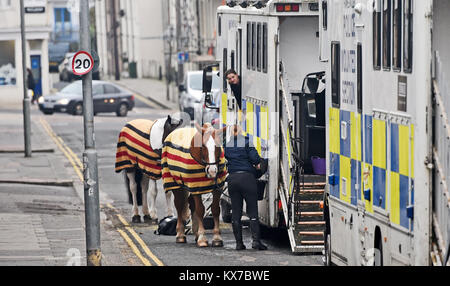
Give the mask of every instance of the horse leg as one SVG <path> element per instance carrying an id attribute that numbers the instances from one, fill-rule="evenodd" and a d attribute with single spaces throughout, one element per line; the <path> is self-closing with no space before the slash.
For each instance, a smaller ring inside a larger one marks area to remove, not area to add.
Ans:
<path id="1" fill-rule="evenodd" d="M 191 217 L 192 231 L 192 232 L 195 236 L 195 240 L 197 243 L 198 239 L 198 223 L 194 216 L 195 216 L 195 201 L 193 197 L 194 196 L 190 196 L 188 200 L 190 215 L 188 213 L 186 216 L 186 221 L 189 217 L 189 216 Z"/>
<path id="2" fill-rule="evenodd" d="M 202 201 L 201 195 L 196 195 L 194 196 L 195 204 L 195 208 L 194 219 L 197 220 L 198 226 L 198 235 L 197 246 L 200 247 L 207 247 L 208 245 L 208 241 L 205 235 L 205 231 L 203 223 L 204 214 L 205 212 L 205 208 Z"/>
<path id="3" fill-rule="evenodd" d="M 148 198 L 149 180 L 150 180 L 149 177 L 144 175 L 141 182 L 142 196 L 142 203 L 143 203 L 142 207 L 142 211 L 144 215 L 144 222 L 146 223 L 150 223 L 151 221 L 151 219 L 149 207 Z"/>
<path id="4" fill-rule="evenodd" d="M 219 220 L 220 216 L 220 202 L 221 192 L 216 190 L 213 194 L 213 200 L 211 208 L 212 213 L 214 221 L 213 237 L 212 246 L 215 247 L 223 247 L 223 240 L 221 236 L 220 228 L 220 224 Z"/>
<path id="5" fill-rule="evenodd" d="M 178 216 L 177 217 L 177 224 L 176 228 L 177 232 L 176 239 L 176 243 L 186 243 L 186 237 L 184 232 L 184 228 L 183 215 L 185 211 L 186 199 L 186 192 L 181 190 L 177 191 L 174 191 L 174 201 L 175 207 L 177 211 Z"/>
<path id="6" fill-rule="evenodd" d="M 150 180 L 149 183 L 149 190 L 150 208 L 149 213 L 147 218 L 147 222 L 149 223 L 153 222 L 157 222 L 158 220 L 156 206 L 157 191 L 156 186 L 156 181 L 154 180 Z"/>
<path id="7" fill-rule="evenodd" d="M 135 179 L 135 172 L 127 172 L 127 176 L 129 180 L 129 189 L 131 193 L 132 197 L 133 205 L 132 211 L 133 213 L 132 222 L 135 223 L 140 223 L 141 221 L 141 219 L 139 215 L 139 211 L 137 199 L 137 183 Z"/>
<path id="8" fill-rule="evenodd" d="M 170 217 L 174 215 L 173 207 L 172 202 L 172 192 L 166 192 L 165 197 L 166 197 L 167 215 L 168 216 Z M 156 188 L 156 180 L 155 183 L 155 193 L 157 192 Z"/>

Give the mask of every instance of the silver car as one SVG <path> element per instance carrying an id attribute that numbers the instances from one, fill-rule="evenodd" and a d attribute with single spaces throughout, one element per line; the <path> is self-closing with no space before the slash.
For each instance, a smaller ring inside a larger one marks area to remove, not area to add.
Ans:
<path id="1" fill-rule="evenodd" d="M 180 90 L 179 99 L 180 111 L 188 113 L 193 120 L 195 116 L 195 119 L 199 122 L 203 120 L 203 117 L 212 112 L 204 106 L 204 96 L 202 91 L 203 87 L 203 71 L 189 71 L 186 75 L 183 84 L 179 86 L 179 92 Z M 216 75 L 213 79 L 213 83 L 212 90 L 214 98 L 218 97 L 217 95 L 220 89 L 220 78 Z"/>

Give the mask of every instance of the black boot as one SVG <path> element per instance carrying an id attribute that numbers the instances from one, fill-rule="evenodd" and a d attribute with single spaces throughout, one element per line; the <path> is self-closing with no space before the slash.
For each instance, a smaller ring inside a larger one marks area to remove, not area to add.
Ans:
<path id="1" fill-rule="evenodd" d="M 236 250 L 245 250 L 246 248 L 244 244 L 243 245 L 242 230 L 242 224 L 240 223 L 235 223 L 233 222 L 232 224 L 233 232 L 236 242 Z"/>
<path id="2" fill-rule="evenodd" d="M 253 241 L 252 246 L 253 249 L 260 250 L 267 250 L 267 246 L 266 246 L 261 242 L 260 237 L 260 227 L 259 220 L 250 220 L 250 228 Z"/>

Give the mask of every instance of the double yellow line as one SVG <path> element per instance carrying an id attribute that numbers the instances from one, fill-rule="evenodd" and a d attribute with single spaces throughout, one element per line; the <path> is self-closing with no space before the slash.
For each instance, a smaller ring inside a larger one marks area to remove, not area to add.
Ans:
<path id="1" fill-rule="evenodd" d="M 106 203 L 106 207 L 112 210 L 122 224 L 125 230 L 118 228 L 116 229 L 119 233 L 124 239 L 135 254 L 141 261 L 145 266 L 152 266 L 152 263 L 141 252 L 138 247 L 133 241 L 127 233 L 128 232 L 138 243 L 144 251 L 147 256 L 158 266 L 164 266 L 164 264 L 153 254 L 145 243 L 142 239 L 134 230 L 129 224 L 110 203 Z M 78 157 L 53 130 L 47 121 L 42 117 L 40 117 L 40 122 L 43 127 L 47 133 L 53 141 L 63 153 L 69 161 L 73 167 L 77 175 L 81 182 L 84 182 L 83 169 L 83 165 L 81 161 Z"/>

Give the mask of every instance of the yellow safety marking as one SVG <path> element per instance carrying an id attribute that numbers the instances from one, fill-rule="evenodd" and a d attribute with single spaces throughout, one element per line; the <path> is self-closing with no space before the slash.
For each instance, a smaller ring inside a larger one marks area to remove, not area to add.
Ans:
<path id="1" fill-rule="evenodd" d="M 330 108 L 330 129 L 329 137 L 330 136 L 329 142 L 330 146 L 330 152 L 337 154 L 340 154 L 340 110 L 335 108 Z"/>
<path id="2" fill-rule="evenodd" d="M 409 159 L 410 161 L 409 155 L 410 135 L 409 131 L 409 126 L 399 125 L 399 173 L 404 176 L 409 177 Z"/>
<path id="3" fill-rule="evenodd" d="M 142 255 L 137 247 L 130 238 L 123 230 L 119 229 L 116 230 L 119 232 L 119 233 L 124 239 L 133 251 L 142 262 L 145 266 L 152 266 L 152 265 L 149 260 Z"/>
<path id="4" fill-rule="evenodd" d="M 246 129 L 247 133 L 253 136 L 254 134 L 255 136 L 254 123 L 254 115 L 255 117 L 254 110 L 254 105 L 251 103 L 247 101 L 246 119 L 247 123 Z"/>
<path id="5" fill-rule="evenodd" d="M 361 114 L 352 112 L 351 115 L 351 158 L 357 161 L 362 161 L 361 142 Z"/>
<path id="6" fill-rule="evenodd" d="M 115 214 L 125 227 L 136 240 L 141 246 L 147 255 L 159 266 L 164 266 L 164 264 L 153 254 L 145 243 L 137 233 L 132 229 L 128 223 L 120 214 Z"/>
<path id="7" fill-rule="evenodd" d="M 255 145 L 259 155 L 262 156 L 262 149 L 261 138 L 255 136 L 254 138 L 256 139 L 256 143 Z"/>
<path id="8" fill-rule="evenodd" d="M 228 125 L 227 119 L 228 105 L 228 98 L 227 94 L 223 93 L 222 96 L 221 104 L 222 106 L 221 108 L 222 124 L 227 125 Z"/>
<path id="9" fill-rule="evenodd" d="M 260 117 L 261 127 L 261 139 L 266 140 L 268 140 L 268 124 L 269 120 L 268 115 L 268 108 L 266 107 L 261 107 Z"/>
<path id="10" fill-rule="evenodd" d="M 390 189 L 391 197 L 390 219 L 392 223 L 399 225 L 400 223 L 400 177 L 399 173 L 393 172 L 391 172 L 391 191 Z"/>
<path id="11" fill-rule="evenodd" d="M 386 123 L 387 122 L 375 119 L 374 118 L 373 123 L 373 165 L 382 169 L 386 169 Z"/>
<path id="12" fill-rule="evenodd" d="M 343 156 L 340 156 L 340 198 L 341 200 L 350 204 L 351 202 L 351 159 L 347 157 Z"/>

